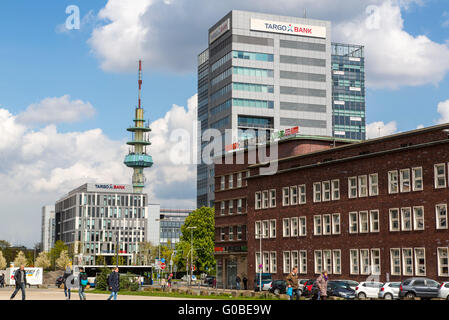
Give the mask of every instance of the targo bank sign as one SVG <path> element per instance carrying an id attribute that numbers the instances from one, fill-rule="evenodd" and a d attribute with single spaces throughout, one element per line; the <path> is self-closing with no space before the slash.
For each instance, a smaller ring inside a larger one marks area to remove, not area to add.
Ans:
<path id="1" fill-rule="evenodd" d="M 326 38 L 326 28 L 323 26 L 314 26 L 281 22 L 270 21 L 257 19 L 251 19 L 250 29 L 256 31 L 261 31 L 294 35 L 311 37 L 322 38 Z"/>

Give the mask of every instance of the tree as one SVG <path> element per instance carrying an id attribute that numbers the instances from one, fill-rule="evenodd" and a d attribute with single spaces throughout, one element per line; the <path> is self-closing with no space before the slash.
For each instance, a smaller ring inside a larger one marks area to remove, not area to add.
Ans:
<path id="1" fill-rule="evenodd" d="M 4 258 L 3 253 L 4 252 L 0 251 L 0 270 L 2 270 L 6 269 L 7 263 L 6 264 L 6 259 Z"/>
<path id="2" fill-rule="evenodd" d="M 108 277 L 111 272 L 111 270 L 107 268 L 102 268 L 100 274 L 97 275 L 96 280 L 96 289 L 103 291 L 105 291 L 108 289 L 107 280 Z"/>
<path id="3" fill-rule="evenodd" d="M 46 252 L 40 252 L 38 256 L 35 263 L 35 267 L 39 267 L 44 269 L 44 270 L 49 268 L 51 266 L 51 262 L 49 256 L 50 255 Z"/>
<path id="4" fill-rule="evenodd" d="M 68 255 L 68 251 L 67 250 L 63 250 L 60 255 L 58 259 L 56 259 L 56 266 L 60 269 L 64 270 L 71 262 L 71 261 Z"/>
<path id="5" fill-rule="evenodd" d="M 195 210 L 186 218 L 184 225 L 181 228 L 182 234 L 176 248 L 177 253 L 176 258 L 179 267 L 185 266 L 183 262 L 187 261 L 187 258 L 190 258 L 190 254 L 191 232 L 192 232 L 193 245 L 192 256 L 197 271 L 210 271 L 215 269 L 216 263 L 214 256 L 214 239 L 215 235 L 214 214 L 214 208 L 202 207 Z M 189 227 L 196 227 L 196 229 L 189 229 Z"/>
<path id="6" fill-rule="evenodd" d="M 28 264 L 28 262 L 23 251 L 19 251 L 14 261 L 14 266 L 16 267 L 20 267 L 22 265 L 27 266 Z"/>
<path id="7" fill-rule="evenodd" d="M 68 250 L 68 248 L 64 243 L 63 241 L 59 240 L 57 241 L 56 241 L 53 247 L 50 251 L 50 257 L 53 268 L 55 265 L 56 260 L 60 257 L 62 251 L 67 250 Z"/>
<path id="8" fill-rule="evenodd" d="M 149 242 L 140 242 L 138 248 L 138 261 L 139 261 L 141 265 L 149 265 L 154 261 L 157 256 L 158 252 L 158 247 Z"/>
<path id="9" fill-rule="evenodd" d="M 4 240 L 0 240 L 0 247 L 1 249 L 5 249 L 11 247 L 11 245 L 8 241 Z"/>

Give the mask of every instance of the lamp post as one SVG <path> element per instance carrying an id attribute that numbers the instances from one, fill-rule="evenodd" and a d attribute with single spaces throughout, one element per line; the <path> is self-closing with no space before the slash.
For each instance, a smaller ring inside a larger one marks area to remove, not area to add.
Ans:
<path id="1" fill-rule="evenodd" d="M 193 239 L 193 229 L 194 229 L 198 228 L 195 226 L 191 226 L 193 227 L 188 227 L 186 228 L 191 230 L 191 239 L 190 256 L 190 273 L 189 282 L 189 286 L 191 286 L 191 284 L 193 273 Z"/>
<path id="2" fill-rule="evenodd" d="M 261 293 L 262 291 L 262 269 L 260 266 L 261 264 L 263 267 L 262 258 L 262 240 L 263 234 L 261 233 L 256 233 L 256 236 L 258 236 L 260 241 L 259 242 L 259 243 L 260 263 L 261 261 L 260 265 L 258 265 L 259 271 L 259 289 Z"/>
<path id="3" fill-rule="evenodd" d="M 116 266 L 118 269 L 119 261 L 119 231 L 117 231 L 116 234 Z"/>
<path id="4" fill-rule="evenodd" d="M 159 284 L 161 283 L 160 272 L 160 258 L 161 252 L 160 254 L 161 239 L 160 224 L 159 226 L 159 233 L 158 250 L 158 261 L 159 259 L 158 274 Z M 159 219 L 155 219 L 155 221 L 159 222 L 164 219 L 157 218 Z"/>

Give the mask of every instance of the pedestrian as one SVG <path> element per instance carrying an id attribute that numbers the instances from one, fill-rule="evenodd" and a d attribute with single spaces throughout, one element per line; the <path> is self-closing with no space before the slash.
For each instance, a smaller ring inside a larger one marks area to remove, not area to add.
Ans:
<path id="1" fill-rule="evenodd" d="M 246 276 L 244 276 L 242 280 L 243 281 L 244 289 L 245 290 L 247 290 L 247 286 L 248 280 Z"/>
<path id="2" fill-rule="evenodd" d="M 215 276 L 212 282 L 212 287 L 216 289 L 216 279 Z"/>
<path id="3" fill-rule="evenodd" d="M 85 289 L 88 283 L 88 277 L 84 270 L 84 268 L 80 268 L 79 279 L 79 294 L 80 300 L 86 300 Z"/>
<path id="4" fill-rule="evenodd" d="M 166 281 L 164 277 L 162 277 L 161 282 L 161 287 L 163 291 L 165 291 L 166 283 Z"/>
<path id="5" fill-rule="evenodd" d="M 236 289 L 239 290 L 240 290 L 241 286 L 240 287 L 241 279 L 237 274 L 236 281 Z"/>
<path id="6" fill-rule="evenodd" d="M 9 300 L 13 300 L 20 289 L 22 293 L 22 300 L 25 300 L 25 289 L 27 284 L 26 273 L 24 269 L 24 265 L 21 265 L 20 268 L 15 271 L 14 276 L 15 283 L 16 287 L 15 290 Z"/>
<path id="7" fill-rule="evenodd" d="M 171 273 L 168 277 L 168 288 L 171 288 L 172 282 L 173 273 L 172 275 Z"/>
<path id="8" fill-rule="evenodd" d="M 120 280 L 119 269 L 120 268 L 116 267 L 109 276 L 108 279 L 108 283 L 109 289 L 111 292 L 111 294 L 107 300 L 111 300 L 112 298 L 115 300 L 117 300 L 117 295 L 120 288 Z"/>
<path id="9" fill-rule="evenodd" d="M 328 273 L 326 270 L 322 272 L 322 273 L 317 279 L 316 281 L 318 289 L 318 296 L 317 300 L 323 299 L 321 300 L 326 300 L 327 296 L 327 289 L 328 277 Z"/>
<path id="10" fill-rule="evenodd" d="M 297 266 L 293 267 L 291 273 L 290 272 L 286 279 L 288 285 L 287 288 L 292 288 L 292 294 L 290 297 L 289 295 L 289 300 L 293 300 L 293 295 L 297 295 L 296 296 L 296 300 L 299 300 L 300 296 L 300 292 L 298 284 L 298 281 Z"/>
<path id="11" fill-rule="evenodd" d="M 0 288 L 4 288 L 4 284 L 5 276 L 3 273 L 0 275 Z"/>
<path id="12" fill-rule="evenodd" d="M 66 300 L 70 300 L 71 298 L 71 290 L 74 283 L 73 274 L 73 270 L 69 267 L 71 266 L 67 266 L 63 276 L 64 290 Z"/>

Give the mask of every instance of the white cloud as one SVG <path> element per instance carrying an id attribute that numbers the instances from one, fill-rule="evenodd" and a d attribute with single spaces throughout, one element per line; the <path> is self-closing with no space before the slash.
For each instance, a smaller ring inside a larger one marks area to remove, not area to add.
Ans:
<path id="1" fill-rule="evenodd" d="M 440 115 L 440 119 L 438 119 L 437 123 L 441 124 L 442 123 L 448 123 L 449 121 L 449 100 L 445 100 L 447 101 L 440 102 L 438 105 L 437 110 Z"/>
<path id="2" fill-rule="evenodd" d="M 424 35 L 414 36 L 404 31 L 401 9 L 406 11 L 412 5 L 425 5 L 425 0 L 347 0 L 343 1 L 327 0 L 306 0 L 299 2 L 295 0 L 249 0 L 244 2 L 236 0 L 220 1 L 200 0 L 193 2 L 185 0 L 170 1 L 158 0 L 145 0 L 133 1 L 131 5 L 120 0 L 109 0 L 105 7 L 99 12 L 99 17 L 105 21 L 104 25 L 95 28 L 89 41 L 93 51 L 99 59 L 103 69 L 109 71 L 133 71 L 137 60 L 141 57 L 149 70 L 166 70 L 174 72 L 194 72 L 196 67 L 196 57 L 207 45 L 207 29 L 232 9 L 257 11 L 277 14 L 303 16 L 303 8 L 307 8 L 307 17 L 332 20 L 333 26 L 333 41 L 365 44 L 367 85 L 371 87 L 381 87 L 396 88 L 403 86 L 416 86 L 430 83 L 435 84 L 442 80 L 449 70 L 449 49 L 447 45 L 434 42 Z"/>
<path id="3" fill-rule="evenodd" d="M 377 121 L 379 122 L 374 122 L 366 125 L 366 133 L 367 139 L 371 139 L 389 135 L 393 134 L 397 132 L 397 125 L 396 121 L 392 121 L 385 124 L 383 121 Z"/>
<path id="4" fill-rule="evenodd" d="M 70 95 L 65 95 L 61 97 L 56 97 L 46 98 L 37 103 L 29 105 L 25 111 L 18 115 L 17 120 L 19 123 L 28 124 L 34 124 L 67 123 L 77 122 L 86 118 L 89 118 L 95 115 L 95 110 L 89 102 L 85 102 L 81 100 L 70 100 Z"/>
<path id="5" fill-rule="evenodd" d="M 123 164 L 124 157 L 128 151 L 126 132 L 123 140 L 111 140 L 99 129 L 76 132 L 60 133 L 54 123 L 38 129 L 18 121 L 19 116 L 15 116 L 5 109 L 0 109 L 0 191 L 0 220 L 0 239 L 6 238 L 15 243 L 32 245 L 40 240 L 40 209 L 44 205 L 53 203 L 72 189 L 86 182 L 131 183 L 132 170 Z M 173 105 L 163 118 L 158 119 L 151 124 L 152 130 L 150 137 L 152 144 L 147 151 L 153 156 L 154 167 L 144 170 L 147 180 L 145 192 L 148 193 L 150 202 L 169 207 L 190 208 L 195 207 L 196 187 L 196 166 L 191 164 L 175 165 L 170 157 L 170 150 L 176 142 L 170 142 L 170 135 L 173 130 L 181 128 L 190 133 L 196 120 L 196 110 L 197 100 L 196 95 L 188 100 L 187 108 Z M 185 147 L 190 148 L 190 144 Z"/>

